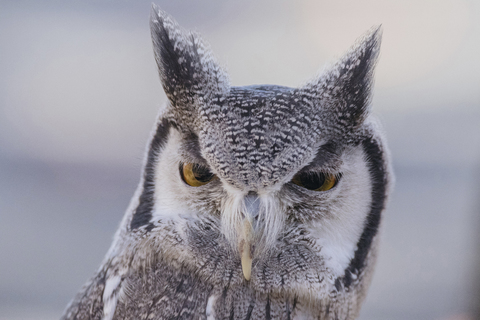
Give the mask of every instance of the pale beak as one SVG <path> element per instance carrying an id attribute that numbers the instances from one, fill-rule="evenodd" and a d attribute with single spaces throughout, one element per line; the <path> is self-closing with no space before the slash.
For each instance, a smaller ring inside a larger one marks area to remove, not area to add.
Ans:
<path id="1" fill-rule="evenodd" d="M 245 237 L 241 240 L 240 244 L 241 262 L 243 274 L 246 280 L 249 281 L 251 277 L 252 261 L 252 247 L 253 233 L 252 226 L 250 222 L 246 217 L 243 222 L 243 228 L 242 232 Z"/>
<path id="2" fill-rule="evenodd" d="M 255 236 L 255 231 L 253 225 L 253 220 L 258 216 L 259 212 L 259 204 L 260 202 L 256 194 L 248 194 L 245 199 L 245 217 L 242 223 L 240 234 L 240 238 L 239 249 L 241 256 L 241 263 L 243 274 L 246 280 L 249 281 L 251 277 L 252 263 L 253 257 L 252 255 L 253 251 L 253 247 Z"/>

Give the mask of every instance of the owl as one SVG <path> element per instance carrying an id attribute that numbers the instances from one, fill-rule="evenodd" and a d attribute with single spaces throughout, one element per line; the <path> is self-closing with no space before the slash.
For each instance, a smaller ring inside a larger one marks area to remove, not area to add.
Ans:
<path id="1" fill-rule="evenodd" d="M 374 69 L 379 50 L 381 35 L 380 27 L 371 29 L 339 60 L 303 86 L 296 88 L 273 85 L 231 86 L 227 74 L 216 61 L 208 47 L 197 34 L 183 30 L 172 17 L 153 5 L 150 22 L 155 57 L 168 103 L 159 115 L 149 143 L 141 181 L 101 266 L 68 306 L 62 319 L 343 319 L 356 319 L 371 279 L 379 244 L 379 230 L 392 179 L 388 152 L 383 134 L 377 122 L 369 113 Z"/>

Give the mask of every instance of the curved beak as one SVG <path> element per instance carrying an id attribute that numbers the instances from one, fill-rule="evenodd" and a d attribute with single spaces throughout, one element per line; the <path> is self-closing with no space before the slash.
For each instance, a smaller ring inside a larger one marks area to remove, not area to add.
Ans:
<path id="1" fill-rule="evenodd" d="M 239 250 L 241 255 L 241 263 L 243 274 L 246 280 L 249 281 L 251 277 L 252 264 L 253 258 L 254 243 L 255 237 L 254 220 L 258 217 L 260 205 L 260 199 L 255 195 L 250 194 L 245 197 L 244 204 L 244 215 L 245 217 L 242 223 L 240 234 Z"/>
<path id="2" fill-rule="evenodd" d="M 251 223 L 245 217 L 243 224 L 242 228 L 243 228 L 242 233 L 246 236 L 240 242 L 241 263 L 243 274 L 246 280 L 250 280 L 253 257 L 252 254 L 252 242 L 254 236 Z"/>

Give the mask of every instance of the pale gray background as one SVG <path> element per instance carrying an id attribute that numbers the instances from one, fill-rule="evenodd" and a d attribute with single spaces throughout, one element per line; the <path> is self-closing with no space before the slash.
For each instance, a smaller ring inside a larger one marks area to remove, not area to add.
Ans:
<path id="1" fill-rule="evenodd" d="M 311 78 L 325 63 L 334 61 L 371 25 L 383 24 L 384 35 L 373 103 L 375 112 L 382 120 L 390 142 L 397 178 L 396 189 L 387 213 L 379 264 L 360 319 L 430 319 L 443 320 L 475 319 L 474 309 L 480 303 L 477 271 L 480 213 L 480 2 L 472 0 L 379 0 L 285 1 L 277 0 L 219 1 L 156 1 L 185 27 L 197 29 L 211 45 L 219 60 L 230 72 L 233 85 L 269 83 L 296 86 Z M 148 23 L 150 0 L 122 0 L 7 1 L 0 0 L 0 319 L 57 319 L 71 298 L 99 265 L 139 179 L 144 148 L 158 110 L 166 100 L 158 78 L 151 47 Z"/>

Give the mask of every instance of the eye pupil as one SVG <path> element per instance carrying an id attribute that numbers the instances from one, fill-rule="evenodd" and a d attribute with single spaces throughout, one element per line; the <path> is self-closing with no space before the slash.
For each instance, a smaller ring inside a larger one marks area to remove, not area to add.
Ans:
<path id="1" fill-rule="evenodd" d="M 325 191 L 329 190 L 334 187 L 339 180 L 340 176 L 336 176 L 332 174 L 320 172 L 301 172 L 294 176 L 292 180 L 293 183 L 309 190 L 318 191 Z"/>
<path id="2" fill-rule="evenodd" d="M 187 184 L 194 187 L 198 187 L 206 184 L 213 180 L 216 176 L 212 173 L 208 167 L 199 164 L 193 163 L 180 163 L 180 174 L 183 181 Z"/>
<path id="3" fill-rule="evenodd" d="M 302 186 L 310 190 L 314 190 L 319 188 L 324 184 L 325 180 L 325 175 L 322 173 L 315 174 L 313 173 L 305 173 L 300 175 L 300 180 L 302 184 Z"/>
<path id="4" fill-rule="evenodd" d="M 194 176 L 198 181 L 203 182 L 205 183 L 211 181 L 214 175 L 207 167 L 199 165 L 200 164 L 194 164 L 192 168 L 192 173 L 193 171 Z"/>

